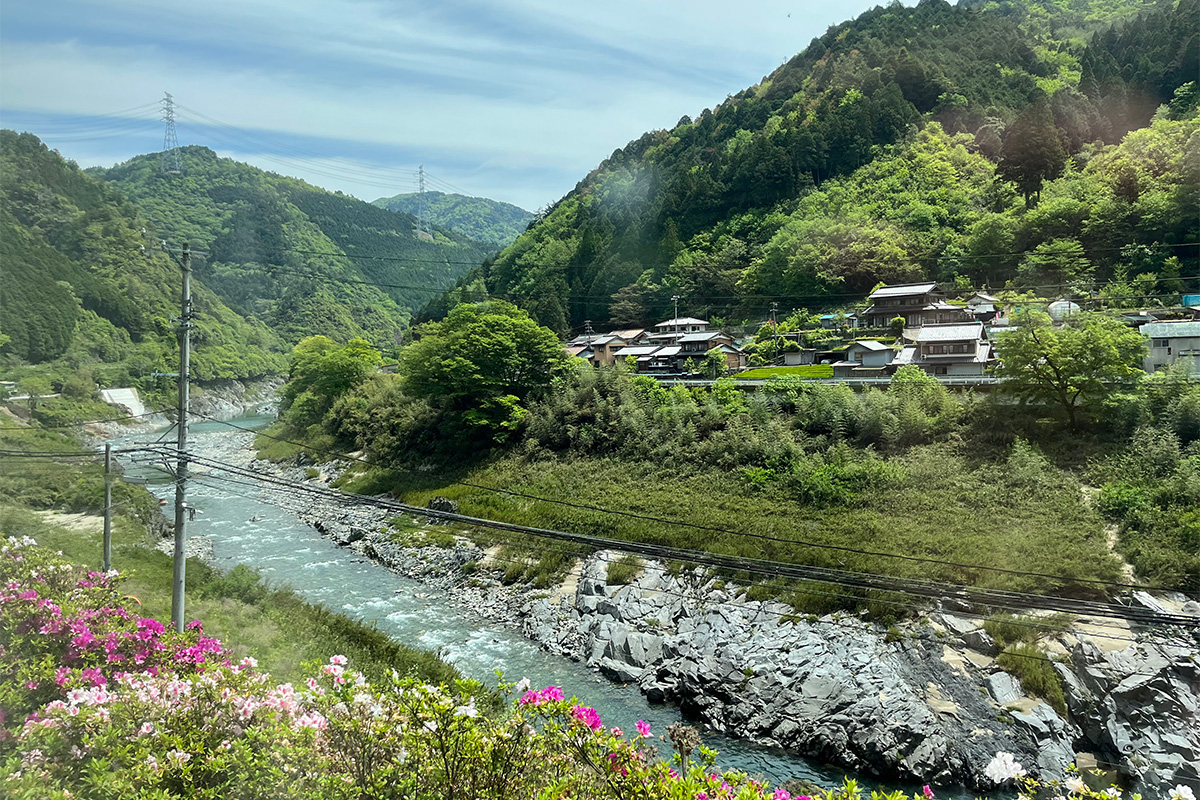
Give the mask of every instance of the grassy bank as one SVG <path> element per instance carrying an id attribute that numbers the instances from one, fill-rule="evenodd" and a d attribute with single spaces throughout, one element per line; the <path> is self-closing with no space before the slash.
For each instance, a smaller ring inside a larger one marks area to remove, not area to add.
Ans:
<path id="1" fill-rule="evenodd" d="M 813 502 L 817 490 L 786 482 L 761 482 L 753 471 L 733 472 L 699 468 L 687 474 L 614 459 L 565 458 L 529 460 L 511 454 L 459 475 L 390 471 L 364 471 L 343 482 L 346 489 L 367 492 L 391 491 L 406 502 L 423 505 L 436 494 L 454 499 L 465 514 L 592 535 L 663 544 L 752 557 L 909 577 L 924 577 L 986 587 L 1044 593 L 1095 594 L 1077 579 L 1119 580 L 1118 562 L 1106 549 L 1100 518 L 1085 503 L 1078 484 L 1028 448 L 1020 448 L 1000 464 L 973 464 L 950 445 L 927 445 L 889 460 L 882 478 L 856 490 L 851 472 L 808 475 L 808 483 L 828 480 L 825 502 Z M 1058 580 L 888 558 L 867 553 L 827 549 L 819 545 L 920 557 L 1004 569 L 1066 576 Z M 725 533 L 593 511 L 568 504 L 587 505 L 729 531 Z M 557 545 L 534 545 L 548 569 L 566 562 Z M 809 608 L 840 604 L 836 599 L 813 595 L 798 603 Z M 494 492 L 455 483 L 460 481 L 517 493 Z M 534 500 L 517 494 L 555 499 L 557 503 Z"/>

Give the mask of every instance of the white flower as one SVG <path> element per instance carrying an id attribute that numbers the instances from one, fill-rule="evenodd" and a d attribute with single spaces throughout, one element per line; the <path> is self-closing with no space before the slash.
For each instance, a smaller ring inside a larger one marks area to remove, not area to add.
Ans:
<path id="1" fill-rule="evenodd" d="M 1020 776 L 1024 776 L 1026 772 L 1021 764 L 1015 761 L 1014 756 L 1010 753 L 1003 751 L 996 754 L 985 770 L 985 775 L 997 784 L 1001 784 Z"/>
<path id="2" fill-rule="evenodd" d="M 436 721 L 430 720 L 423 723 L 423 727 L 427 730 L 432 733 L 437 731 L 438 725 Z"/>
<path id="3" fill-rule="evenodd" d="M 515 692 L 519 694 L 523 693 L 529 690 L 531 685 L 531 680 L 527 677 L 523 677 L 514 687 Z"/>
<path id="4" fill-rule="evenodd" d="M 1086 789 L 1086 785 L 1082 779 L 1076 776 L 1073 776 L 1066 779 L 1064 783 L 1067 789 L 1073 794 L 1078 794 L 1084 792 Z"/>
<path id="5" fill-rule="evenodd" d="M 1179 783 L 1170 793 L 1170 800 L 1196 800 L 1193 790 L 1189 787 Z"/>
<path id="6" fill-rule="evenodd" d="M 475 700 L 473 696 L 467 704 L 456 707 L 455 712 L 456 716 L 463 716 L 471 718 L 477 717 L 478 713 L 477 709 L 475 707 Z"/>
<path id="7" fill-rule="evenodd" d="M 1110 787 L 1104 790 L 1104 794 L 1111 798 L 1119 798 L 1121 795 L 1121 790 L 1115 787 Z"/>

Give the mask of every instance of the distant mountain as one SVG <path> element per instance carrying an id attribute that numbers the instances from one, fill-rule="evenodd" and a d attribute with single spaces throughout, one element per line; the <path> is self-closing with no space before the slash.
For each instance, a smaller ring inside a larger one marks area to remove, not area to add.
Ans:
<path id="1" fill-rule="evenodd" d="M 422 202 L 426 207 L 426 213 L 431 224 L 460 233 L 464 236 L 493 246 L 498 250 L 510 245 L 525 229 L 535 215 L 512 204 L 484 198 L 430 191 L 421 195 L 416 193 L 402 194 L 376 200 L 371 204 L 388 210 L 416 216 L 420 214 Z"/>
<path id="2" fill-rule="evenodd" d="M 378 344 L 389 344 L 407 323 L 412 312 L 484 259 L 493 248 L 441 227 L 430 235 L 419 231 L 412 215 L 391 213 L 354 198 L 219 156 L 204 146 L 181 147 L 179 174 L 162 173 L 158 154 L 141 155 L 115 167 L 89 171 L 127 195 L 163 237 L 176 245 L 184 241 L 208 255 L 197 259 L 196 274 L 236 310 L 263 320 L 289 343 L 308 335 L 323 334 L 342 341 L 361 335 Z"/>
<path id="3" fill-rule="evenodd" d="M 82 172 L 31 134 L 0 129 L 0 324 L 10 340 L 0 356 L 32 364 L 52 364 L 60 376 L 86 367 L 103 386 L 151 385 L 154 371 L 173 371 L 177 350 L 173 319 L 179 316 L 180 267 L 161 249 L 153 226 L 116 189 Z M 254 378 L 286 371 L 281 340 L 261 322 L 237 315 L 200 280 L 193 281 L 193 301 L 197 315 L 192 362 L 193 375 L 199 380 Z"/>
<path id="4" fill-rule="evenodd" d="M 955 7 L 941 0 L 923 0 L 913 7 L 891 2 L 831 29 L 760 82 L 667 129 L 648 132 L 606 158 L 499 256 L 459 281 L 475 297 L 481 289 L 514 300 L 559 332 L 581 328 L 585 320 L 618 326 L 644 324 L 678 311 L 721 320 L 764 319 L 774 302 L 786 307 L 825 307 L 865 295 L 876 282 L 926 279 L 1028 283 L 1042 267 L 1098 279 L 1151 277 L 1196 274 L 1196 223 L 1184 154 L 1195 109 L 1200 0 L 973 0 Z M 1169 104 L 1154 132 L 1136 140 L 1161 104 Z M 1052 253 L 1082 253 L 1082 261 L 1034 254 L 1040 246 Z M 1148 140 L 1167 148 L 1157 156 L 1144 149 Z M 1133 130 L 1136 138 L 1120 153 L 1113 150 Z"/>

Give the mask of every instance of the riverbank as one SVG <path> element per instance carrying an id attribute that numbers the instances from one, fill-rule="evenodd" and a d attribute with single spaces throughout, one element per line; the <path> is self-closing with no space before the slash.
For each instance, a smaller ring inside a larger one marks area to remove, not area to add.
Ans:
<path id="1" fill-rule="evenodd" d="M 594 553 L 577 565 L 566 585 L 548 591 L 501 584 L 497 553 L 416 520 L 404 537 L 387 527 L 388 512 L 281 492 L 272 502 L 291 503 L 296 513 L 333 540 L 406 576 L 446 591 L 463 609 L 521 630 L 548 650 L 588 664 L 615 681 L 636 685 L 650 700 L 672 702 L 715 729 L 890 780 L 953 782 L 986 788 L 983 769 L 997 750 L 1006 750 L 1046 777 L 1060 776 L 1066 764 L 1113 766 L 1150 797 L 1160 787 L 1195 780 L 1198 683 L 1194 639 L 1162 644 L 1141 630 L 1109 627 L 1111 620 L 1077 620 L 1073 630 L 1049 634 L 1039 645 L 1058 659 L 1048 663 L 1063 683 L 1065 714 L 1025 692 L 1020 681 L 996 666 L 997 647 L 978 617 L 961 608 L 932 609 L 918 620 L 888 629 L 850 616 L 794 617 L 789 606 L 747 599 L 744 592 L 698 571 L 672 571 L 668 566 L 648 561 L 629 583 L 610 582 L 608 566 L 615 554 Z M 326 487 L 345 465 L 285 466 L 260 463 L 253 465 L 293 482 Z M 427 534 L 451 546 L 404 546 Z"/>

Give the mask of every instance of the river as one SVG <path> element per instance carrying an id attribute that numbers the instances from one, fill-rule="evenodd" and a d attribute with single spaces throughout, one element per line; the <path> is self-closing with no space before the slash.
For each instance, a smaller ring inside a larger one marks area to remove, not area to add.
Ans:
<path id="1" fill-rule="evenodd" d="M 616 685 L 580 663 L 547 654 L 513 628 L 475 615 L 441 592 L 397 574 L 328 539 L 254 487 L 200 475 L 188 483 L 188 502 L 200 512 L 188 526 L 189 535 L 209 537 L 213 543 L 215 565 L 226 569 L 242 563 L 258 569 L 274 585 L 288 584 L 309 600 L 375 625 L 402 643 L 435 651 L 467 676 L 495 685 L 497 669 L 511 682 L 527 676 L 535 686 L 557 685 L 597 709 L 604 722 L 631 731 L 639 718 L 649 722 L 657 736 L 681 717 L 671 705 L 650 705 L 636 688 Z M 844 772 L 783 751 L 757 746 L 707 730 L 701 732 L 706 745 L 719 751 L 718 765 L 725 770 L 738 769 L 776 784 L 797 777 L 828 787 L 840 785 Z M 211 458 L 244 457 L 249 435 L 219 423 L 211 422 L 190 426 L 190 450 Z M 125 463 L 126 474 L 147 477 L 149 490 L 172 503 L 173 485 L 160 469 Z M 129 447 L 158 438 L 157 432 L 114 439 L 114 447 Z M 234 421 L 241 427 L 262 427 L 273 420 L 264 416 L 247 416 Z M 859 780 L 869 789 L 873 782 Z"/>

